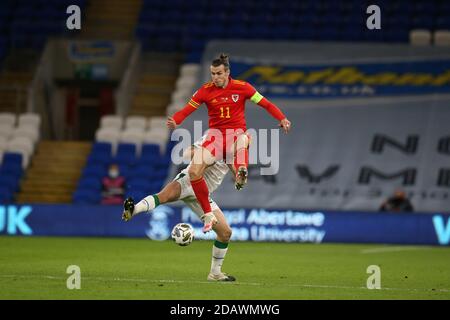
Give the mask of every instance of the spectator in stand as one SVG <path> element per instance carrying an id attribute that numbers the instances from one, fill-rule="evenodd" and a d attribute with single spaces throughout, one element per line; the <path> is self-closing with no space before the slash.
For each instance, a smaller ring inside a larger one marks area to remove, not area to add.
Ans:
<path id="1" fill-rule="evenodd" d="M 393 195 L 384 202 L 381 206 L 379 210 L 381 211 L 400 212 L 410 212 L 414 211 L 414 209 L 410 201 L 407 197 L 404 191 L 400 190 L 396 190 Z"/>
<path id="2" fill-rule="evenodd" d="M 125 188 L 126 182 L 124 177 L 120 175 L 119 168 L 117 164 L 111 164 L 109 168 L 108 175 L 102 179 L 102 199 L 101 204 L 122 204 L 124 200 L 125 192 Z"/>

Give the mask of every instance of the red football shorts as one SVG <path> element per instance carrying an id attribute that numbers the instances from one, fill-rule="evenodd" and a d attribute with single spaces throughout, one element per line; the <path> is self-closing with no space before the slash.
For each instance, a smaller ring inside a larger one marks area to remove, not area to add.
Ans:
<path id="1" fill-rule="evenodd" d="M 251 138 L 250 134 L 241 129 L 225 129 L 227 130 L 210 129 L 203 143 L 202 142 L 202 147 L 206 148 L 217 160 L 227 160 L 227 155 L 230 163 L 233 163 L 234 149 L 234 145 L 237 139 L 240 135 L 244 134 L 248 137 L 249 141 Z"/>

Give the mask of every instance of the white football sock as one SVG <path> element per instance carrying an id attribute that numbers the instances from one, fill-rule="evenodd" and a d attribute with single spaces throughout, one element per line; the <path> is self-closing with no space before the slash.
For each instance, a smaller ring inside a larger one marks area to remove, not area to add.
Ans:
<path id="1" fill-rule="evenodd" d="M 139 213 L 146 212 L 150 211 L 156 208 L 159 204 L 159 200 L 157 196 L 155 195 L 151 195 L 146 197 L 136 204 L 135 207 L 133 215 L 135 215 Z"/>
<path id="2" fill-rule="evenodd" d="M 228 249 L 228 243 L 223 243 L 216 240 L 213 245 L 212 255 L 211 270 L 210 272 L 213 274 L 220 274 L 221 272 L 221 268 L 226 254 Z"/>

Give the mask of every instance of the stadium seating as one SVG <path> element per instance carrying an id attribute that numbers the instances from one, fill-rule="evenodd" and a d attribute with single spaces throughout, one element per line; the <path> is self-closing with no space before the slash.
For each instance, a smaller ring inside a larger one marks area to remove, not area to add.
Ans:
<path id="1" fill-rule="evenodd" d="M 450 31 L 448 30 L 438 30 L 434 32 L 434 44 L 437 46 L 443 46 L 450 47 Z"/>
<path id="2" fill-rule="evenodd" d="M 128 116 L 125 122 L 125 128 L 128 129 L 132 128 L 145 130 L 147 126 L 147 120 L 145 117 L 141 116 Z"/>
<path id="3" fill-rule="evenodd" d="M 418 29 L 416 30 L 411 30 L 410 35 L 410 42 L 412 45 L 421 46 L 431 45 L 431 32 L 428 30 Z"/>
<path id="4" fill-rule="evenodd" d="M 39 115 L 35 114 L 21 114 L 17 116 L 13 113 L 7 112 L 2 112 L 0 115 L 0 183 L 4 188 L 0 188 L 0 201 L 12 201 L 15 193 L 19 191 L 19 184 L 24 172 L 27 168 L 34 153 L 35 147 L 39 140 L 39 133 L 41 120 Z"/>
<path id="5" fill-rule="evenodd" d="M 450 29 L 450 23 L 448 18 L 449 6 L 446 1 L 426 1 L 418 0 L 406 2 L 402 0 L 384 1 L 376 3 L 382 8 L 383 28 L 376 32 L 367 32 L 366 23 L 366 9 L 370 3 L 357 0 L 342 1 L 316 0 L 308 0 L 299 2 L 284 0 L 267 0 L 262 7 L 257 1 L 228 1 L 220 6 L 201 0 L 190 1 L 188 6 L 176 0 L 161 1 L 144 0 L 135 34 L 142 41 L 144 50 L 178 51 L 187 53 L 187 61 L 198 63 L 207 42 L 213 39 L 262 39 L 293 40 L 321 40 L 407 42 L 409 38 L 409 31 L 413 29 L 427 29 L 431 31 L 439 29 Z"/>
<path id="6" fill-rule="evenodd" d="M 100 121 L 100 129 L 103 128 L 111 128 L 119 130 L 121 129 L 123 125 L 123 121 L 122 117 L 115 115 L 106 115 L 102 117 Z"/>
<path id="7" fill-rule="evenodd" d="M 83 10 L 87 0 L 59 0 L 10 1 L 6 0 L 0 2 L 0 61 L 7 53 L 10 47 L 41 50 L 49 36 L 62 35 L 69 32 L 65 25 L 67 17 L 66 8 L 70 5 L 77 5 Z"/>
<path id="8" fill-rule="evenodd" d="M 170 163 L 170 153 L 174 145 L 173 141 L 168 141 L 168 131 L 165 117 L 153 117 L 149 118 L 130 116 L 125 120 L 124 128 L 122 129 L 123 119 L 119 117 L 105 116 L 100 120 L 100 127 L 97 131 L 96 140 L 93 144 L 75 191 L 72 196 L 72 201 L 76 203 L 99 203 L 101 199 L 101 179 L 107 175 L 107 169 L 109 165 L 114 163 L 119 165 L 120 174 L 126 178 L 127 194 L 139 199 L 149 194 L 158 192 L 162 187 L 167 176 Z"/>

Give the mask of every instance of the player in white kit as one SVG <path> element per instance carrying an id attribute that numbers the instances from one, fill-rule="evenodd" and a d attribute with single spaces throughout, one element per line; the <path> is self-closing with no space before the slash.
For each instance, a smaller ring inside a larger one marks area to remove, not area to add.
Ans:
<path id="1" fill-rule="evenodd" d="M 159 193 L 152 195 L 146 197 L 136 204 L 132 198 L 126 199 L 124 203 L 124 210 L 122 215 L 122 219 L 127 221 L 139 213 L 148 212 L 157 207 L 158 205 L 181 200 L 203 221 L 204 215 L 202 208 L 196 198 L 190 182 L 190 178 L 188 172 L 189 166 L 177 175 L 174 180 L 167 184 Z M 214 214 L 217 219 L 217 223 L 212 227 L 216 234 L 216 239 L 213 244 L 211 268 L 207 280 L 214 281 L 235 281 L 234 277 L 226 274 L 221 271 L 222 264 L 228 249 L 228 244 L 231 237 L 232 231 L 225 218 L 223 213 L 216 203 L 210 197 L 209 200 Z M 207 167 L 204 173 L 204 177 L 210 193 L 214 192 L 220 185 L 230 169 L 235 170 L 231 167 L 229 167 L 222 159 Z M 188 151 L 192 156 L 194 149 L 201 145 L 201 141 L 192 145 Z"/>

